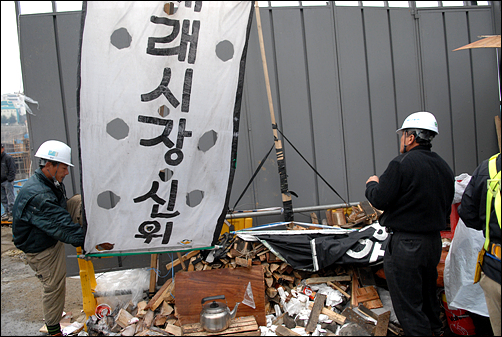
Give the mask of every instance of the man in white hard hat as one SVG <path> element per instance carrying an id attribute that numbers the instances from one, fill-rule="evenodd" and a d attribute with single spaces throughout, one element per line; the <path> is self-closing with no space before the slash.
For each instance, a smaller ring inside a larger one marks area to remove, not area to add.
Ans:
<path id="1" fill-rule="evenodd" d="M 64 243 L 78 247 L 84 244 L 85 232 L 80 219 L 80 206 L 81 200 L 79 195 L 67 200 L 63 180 L 65 176 L 69 174 L 68 169 L 71 165 L 71 148 L 64 143 L 53 139 L 42 144 L 35 155 L 40 159 L 39 167 L 23 186 L 19 192 L 14 205 L 12 230 L 14 242 L 17 248 L 26 253 L 27 261 L 43 285 L 43 306 L 45 322 L 50 335 L 62 336 L 60 324 L 65 303 L 66 265 Z"/>
<path id="2" fill-rule="evenodd" d="M 439 133 L 435 117 L 429 112 L 417 112 L 408 116 L 397 133 L 401 133 L 400 144 L 400 155 L 394 158 L 380 177 L 372 176 L 367 180 L 365 196 L 376 208 L 384 211 L 379 221 L 391 233 L 384 257 L 384 270 L 395 313 L 406 335 L 420 336 L 441 335 L 442 323 L 439 317 L 440 307 L 436 291 L 438 274 L 436 269 L 441 257 L 442 247 L 440 231 L 445 230 L 448 222 L 454 195 L 454 174 L 448 164 L 437 154 L 431 151 L 431 141 Z"/>

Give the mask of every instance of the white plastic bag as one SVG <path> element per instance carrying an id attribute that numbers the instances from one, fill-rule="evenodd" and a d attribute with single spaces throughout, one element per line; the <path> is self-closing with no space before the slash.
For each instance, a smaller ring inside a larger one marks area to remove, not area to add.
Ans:
<path id="1" fill-rule="evenodd" d="M 475 230 L 467 227 L 460 218 L 451 244 L 449 252 L 445 260 L 444 277 L 444 281 L 445 293 L 449 308 L 453 310 L 458 309 L 463 309 L 487 317 L 489 316 L 483 291 L 479 284 L 473 284 L 475 270 L 478 253 L 483 245 L 485 240 L 482 231 Z"/>
<path id="2" fill-rule="evenodd" d="M 466 188 L 470 181 L 471 177 L 468 173 L 463 173 L 456 177 L 455 178 L 455 191 L 454 198 L 452 204 L 460 203 L 464 192 Z"/>

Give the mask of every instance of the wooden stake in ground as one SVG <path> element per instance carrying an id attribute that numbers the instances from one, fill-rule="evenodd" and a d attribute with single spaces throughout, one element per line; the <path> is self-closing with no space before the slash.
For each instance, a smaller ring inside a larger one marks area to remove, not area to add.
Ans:
<path id="1" fill-rule="evenodd" d="M 291 195 L 288 189 L 287 174 L 286 175 L 285 158 L 283 148 L 281 141 L 278 137 L 277 126 L 274 111 L 272 98 L 269 79 L 268 70 L 265 53 L 264 44 L 261 21 L 258 3 L 256 0 L 255 5 L 255 9 L 260 47 L 267 94 L 271 119 L 275 146 L 277 158 L 277 163 L 279 172 L 283 206 L 284 210 L 284 221 L 288 222 L 290 221 L 294 221 L 294 217 L 292 204 Z"/>

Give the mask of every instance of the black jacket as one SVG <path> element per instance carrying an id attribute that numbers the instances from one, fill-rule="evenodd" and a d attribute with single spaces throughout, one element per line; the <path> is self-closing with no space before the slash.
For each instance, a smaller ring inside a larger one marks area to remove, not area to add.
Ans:
<path id="1" fill-rule="evenodd" d="M 1 181 L 2 183 L 6 181 L 13 182 L 15 178 L 16 174 L 16 168 L 15 163 L 13 158 L 4 151 L 1 155 Z"/>
<path id="2" fill-rule="evenodd" d="M 85 230 L 78 224 L 73 222 L 71 216 L 67 210 L 67 203 L 64 191 L 64 186 L 62 183 L 63 191 L 57 189 L 53 182 L 44 175 L 40 169 L 37 169 L 34 174 L 23 186 L 19 192 L 13 207 L 13 218 L 12 229 L 15 246 L 19 249 L 26 253 L 37 253 L 53 246 L 59 241 L 78 247 L 83 245 L 85 236 Z"/>
<path id="3" fill-rule="evenodd" d="M 474 171 L 470 181 L 464 192 L 461 203 L 458 208 L 458 214 L 466 226 L 478 230 L 482 230 L 486 237 L 486 212 L 487 180 L 489 176 L 488 160 L 484 160 Z M 486 275 L 501 284 L 501 262 L 491 258 L 489 256 L 485 256 L 482 268 Z M 501 230 L 498 224 L 495 212 L 495 208 L 492 203 L 489 227 L 489 234 L 491 243 L 501 243 Z M 501 157 L 499 153 L 496 163 L 497 167 L 497 171 L 501 171 Z"/>
<path id="4" fill-rule="evenodd" d="M 454 193 L 454 174 L 448 164 L 437 154 L 431 151 L 429 146 L 417 146 L 409 151 L 394 158 L 379 179 L 379 183 L 375 182 L 367 182 L 365 196 L 375 208 L 385 211 L 379 221 L 382 225 L 398 231 L 420 233 L 439 231 L 444 230 L 449 220 Z"/>

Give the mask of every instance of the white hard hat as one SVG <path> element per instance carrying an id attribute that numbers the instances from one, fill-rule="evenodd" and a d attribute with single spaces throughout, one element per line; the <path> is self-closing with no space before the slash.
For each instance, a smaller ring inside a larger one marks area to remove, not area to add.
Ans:
<path id="1" fill-rule="evenodd" d="M 35 157 L 36 157 L 53 161 L 60 162 L 73 167 L 74 165 L 71 164 L 71 149 L 69 146 L 62 142 L 54 140 L 50 140 L 43 143 L 36 152 Z"/>
<path id="2" fill-rule="evenodd" d="M 396 131 L 398 132 L 404 129 L 420 129 L 433 131 L 437 136 L 438 132 L 438 125 L 436 120 L 433 114 L 429 112 L 416 112 L 409 115 L 404 121 L 401 128 Z"/>

